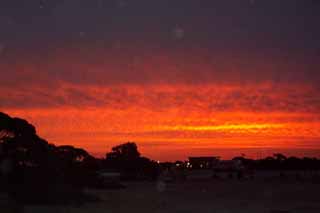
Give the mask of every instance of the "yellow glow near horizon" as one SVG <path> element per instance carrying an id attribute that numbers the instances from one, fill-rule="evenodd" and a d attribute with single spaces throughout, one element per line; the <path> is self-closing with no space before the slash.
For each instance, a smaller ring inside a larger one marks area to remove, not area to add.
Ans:
<path id="1" fill-rule="evenodd" d="M 201 126 L 185 126 L 181 125 L 175 126 L 162 126 L 158 128 L 161 129 L 166 130 L 181 131 L 221 131 L 234 130 L 245 131 L 245 130 L 249 131 L 278 128 L 281 128 L 285 126 L 284 124 L 273 124 L 266 123 L 262 124 L 227 124 L 221 125 Z"/>

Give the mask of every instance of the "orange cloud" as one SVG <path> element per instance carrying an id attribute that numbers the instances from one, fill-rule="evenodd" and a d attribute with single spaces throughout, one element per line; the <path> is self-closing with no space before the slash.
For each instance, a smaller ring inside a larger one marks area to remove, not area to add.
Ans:
<path id="1" fill-rule="evenodd" d="M 112 109 L 145 108 L 156 111 L 166 110 L 174 108 L 179 108 L 180 110 L 197 111 L 209 113 L 216 111 L 260 111 L 268 112 L 272 111 L 309 112 L 317 112 L 320 108 L 320 99 L 316 88 L 302 84 L 295 84 L 291 85 L 270 83 L 252 83 L 247 85 L 233 84 L 219 84 L 195 85 L 181 84 L 171 85 L 167 84 L 145 85 L 130 85 L 102 86 L 69 84 L 61 82 L 54 87 L 48 87 L 32 85 L 27 87 L 7 88 L 1 88 L 0 93 L 3 98 L 0 107 L 13 108 L 43 108 L 66 107 L 102 107 Z"/>
<path id="2" fill-rule="evenodd" d="M 2 85 L 0 91 L 1 99 L 0 106 L 1 110 L 14 116 L 26 118 L 36 126 L 41 136 L 56 144 L 71 144 L 83 147 L 94 153 L 101 155 L 110 149 L 114 145 L 130 140 L 137 141 L 144 154 L 153 158 L 170 159 L 174 158 L 174 153 L 180 153 L 177 158 L 188 154 L 199 154 L 208 153 L 210 149 L 214 155 L 214 149 L 250 149 L 255 148 L 316 149 L 320 148 L 318 144 L 320 137 L 320 100 L 316 87 L 306 84 L 291 84 L 267 82 L 242 84 L 238 83 L 196 84 L 177 83 L 173 84 L 125 84 L 109 85 L 68 83 L 67 81 L 56 81 L 47 85 L 40 84 L 20 85 L 16 87 Z M 25 76 L 30 72 L 26 69 Z M 158 151 L 164 155 L 159 156 Z"/>

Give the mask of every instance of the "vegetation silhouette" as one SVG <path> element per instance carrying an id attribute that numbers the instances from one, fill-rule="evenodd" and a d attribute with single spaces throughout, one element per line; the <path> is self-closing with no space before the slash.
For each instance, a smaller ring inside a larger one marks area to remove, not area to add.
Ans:
<path id="1" fill-rule="evenodd" d="M 105 168 L 113 169 L 119 171 L 122 175 L 122 179 L 147 179 L 154 180 L 157 178 L 159 171 L 159 167 L 158 163 L 145 157 L 141 157 L 136 144 L 133 142 L 129 142 L 113 147 L 111 152 L 107 153 L 106 156 L 104 166 L 105 164 Z"/>
<path id="2" fill-rule="evenodd" d="M 88 179 L 92 179 L 92 168 L 87 166 L 89 162 L 96 158 L 89 155 L 85 150 L 68 146 L 57 146 L 50 144 L 45 140 L 41 138 L 37 135 L 35 127 L 25 120 L 18 118 L 12 118 L 6 114 L 0 112 L 0 161 L 2 190 L 8 192 L 11 197 L 20 202 L 65 202 L 86 199 L 84 194 L 80 193 L 81 188 L 89 184 Z"/>

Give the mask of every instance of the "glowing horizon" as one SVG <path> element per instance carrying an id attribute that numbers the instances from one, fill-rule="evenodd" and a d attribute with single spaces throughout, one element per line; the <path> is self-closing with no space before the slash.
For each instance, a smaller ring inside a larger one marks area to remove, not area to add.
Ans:
<path id="1" fill-rule="evenodd" d="M 65 144 L 70 144 L 85 148 L 90 152 L 100 156 L 109 151 L 112 146 L 128 141 L 136 141 L 143 154 L 151 158 L 164 160 L 185 157 L 189 155 L 214 154 L 216 149 L 245 149 L 242 151 L 253 149 L 285 149 L 292 150 L 305 149 L 316 150 L 320 148 L 318 142 L 320 138 L 320 118 L 315 104 L 304 107 L 310 101 L 307 95 L 314 92 L 312 88 L 301 85 L 297 91 L 297 86 L 279 85 L 275 86 L 269 83 L 264 83 L 244 87 L 239 85 L 205 85 L 201 86 L 193 85 L 125 85 L 110 87 L 63 85 L 53 93 L 49 90 L 41 90 L 42 93 L 47 92 L 46 96 L 37 96 L 38 89 L 31 89 L 34 93 L 34 102 L 44 103 L 57 97 L 65 99 L 62 105 L 53 107 L 46 104 L 40 107 L 17 108 L 5 109 L 3 111 L 11 115 L 25 118 L 36 126 L 40 135 L 52 143 L 60 145 Z M 68 93 L 71 87 L 77 98 L 70 99 Z M 86 99 L 78 100 L 84 96 Z M 107 96 L 109 100 L 104 100 Z"/>

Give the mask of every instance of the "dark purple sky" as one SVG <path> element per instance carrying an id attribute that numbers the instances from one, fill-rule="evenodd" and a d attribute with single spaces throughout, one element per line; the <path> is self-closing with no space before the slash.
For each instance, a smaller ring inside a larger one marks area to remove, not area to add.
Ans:
<path id="1" fill-rule="evenodd" d="M 152 76 L 144 71 L 139 71 L 132 74 L 128 73 L 127 68 L 121 67 L 120 81 L 144 82 L 159 79 L 170 82 L 175 80 L 202 82 L 217 79 L 224 81 L 231 81 L 239 76 L 243 79 L 254 80 L 263 80 L 311 83 L 316 85 L 319 79 L 320 29 L 318 25 L 320 20 L 319 16 L 320 4 L 318 0 L 240 0 L 221 1 L 203 0 L 199 1 L 191 0 L 180 1 L 176 0 L 89 0 L 1 0 L 0 5 L 0 61 L 10 72 L 4 71 L 8 83 L 15 85 L 19 71 L 11 65 L 24 60 L 36 67 L 38 73 L 51 76 L 50 78 L 59 80 L 83 83 L 83 78 L 90 83 L 99 83 L 100 76 L 96 77 L 80 77 L 86 74 L 74 75 L 72 70 L 64 65 L 48 69 L 38 64 L 44 61 L 52 64 L 52 58 L 58 57 L 62 51 L 70 52 L 72 58 L 92 64 L 99 64 L 99 55 L 114 56 L 123 59 L 120 64 L 130 64 L 132 58 L 137 57 L 141 63 L 145 63 L 150 55 L 156 55 L 162 54 L 174 59 L 175 63 L 181 64 L 185 61 L 192 61 L 187 66 L 191 67 L 195 64 L 207 64 L 209 68 L 203 69 L 196 67 L 190 70 L 185 69 L 174 77 L 160 73 L 166 71 L 153 71 Z M 108 71 L 107 75 L 110 82 L 119 82 L 119 76 L 113 71 Z M 221 71 L 217 78 L 217 71 L 210 71 L 210 67 L 214 66 Z M 230 71 L 236 67 L 238 75 Z M 198 69 L 196 78 L 194 75 L 195 69 Z M 8 79 L 15 79 L 11 83 Z"/>

